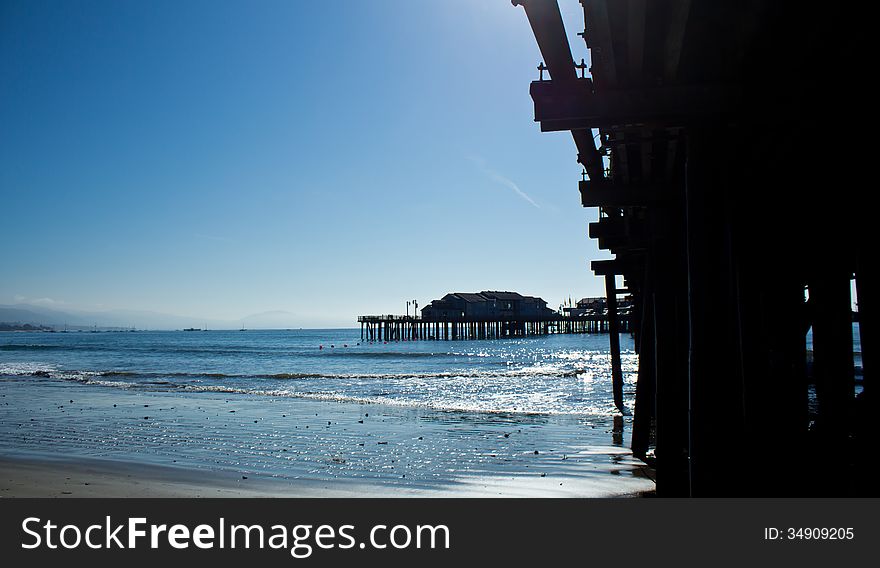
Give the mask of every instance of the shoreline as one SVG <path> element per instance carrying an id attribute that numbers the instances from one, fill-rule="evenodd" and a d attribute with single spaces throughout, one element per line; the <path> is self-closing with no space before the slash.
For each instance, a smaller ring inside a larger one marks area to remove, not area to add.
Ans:
<path id="1" fill-rule="evenodd" d="M 93 458 L 76 458 L 29 455 L 25 456 L 0 455 L 0 498 L 256 498 L 476 498 L 485 497 L 512 498 L 653 497 L 653 489 L 617 494 L 598 493 L 594 480 L 568 478 L 567 484 L 532 476 L 511 476 L 487 475 L 461 479 L 459 483 L 441 488 L 428 485 L 404 487 L 381 483 L 350 480 L 289 479 L 266 476 L 240 476 L 231 472 L 211 471 Z"/>
<path id="2" fill-rule="evenodd" d="M 147 498 L 268 497 L 353 497 L 363 493 L 361 484 L 340 482 L 333 487 L 319 480 L 285 480 L 262 476 L 242 476 L 231 472 L 202 470 L 97 458 L 76 458 L 32 455 L 26 456 L 0 455 L 0 497 L 26 498 L 67 497 Z M 389 497 L 397 493 L 376 487 L 373 492 L 377 496 Z"/>
<path id="3" fill-rule="evenodd" d="M 621 432 L 609 417 L 593 415 L 541 415 L 480 412 L 218 392 L 150 391 L 33 376 L 11 376 L 0 379 L 0 497 L 601 497 L 625 496 L 654 491 L 653 471 L 633 456 L 628 447 L 631 421 L 626 419 Z"/>

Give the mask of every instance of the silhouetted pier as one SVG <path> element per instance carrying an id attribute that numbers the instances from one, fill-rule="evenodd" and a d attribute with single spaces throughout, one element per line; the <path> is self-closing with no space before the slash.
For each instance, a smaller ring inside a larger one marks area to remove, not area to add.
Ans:
<path id="1" fill-rule="evenodd" d="M 475 340 L 566 333 L 608 333 L 612 326 L 611 319 L 605 314 L 578 316 L 566 316 L 530 321 L 485 321 L 424 319 L 418 316 L 394 315 L 365 315 L 357 317 L 361 330 L 361 339 L 370 341 L 429 340 Z M 630 331 L 629 317 L 624 315 L 617 318 L 618 333 Z"/>
<path id="2" fill-rule="evenodd" d="M 598 220 L 589 226 L 590 236 L 617 258 L 591 264 L 595 274 L 606 278 L 608 307 L 618 300 L 614 280 L 621 276 L 634 301 L 631 322 L 639 358 L 632 445 L 634 453 L 656 465 L 658 494 L 670 496 L 741 495 L 853 495 L 879 492 L 872 478 L 877 466 L 878 416 L 875 367 L 876 284 L 868 266 L 873 254 L 873 211 L 866 198 L 875 173 L 876 147 L 867 140 L 874 93 L 865 82 L 873 73 L 873 36 L 863 15 L 852 9 L 757 0 L 583 0 L 585 41 L 592 63 L 575 63 L 556 0 L 512 0 L 524 8 L 543 58 L 530 90 L 541 131 L 570 131 L 584 175 L 578 186 L 583 207 L 599 207 Z M 851 283 L 855 279 L 864 379 L 861 395 L 855 397 Z M 813 374 L 808 377 L 805 334 L 813 328 Z M 614 369 L 615 402 L 623 409 L 618 368 Z M 612 354 L 619 349 L 610 333 Z"/>
<path id="3" fill-rule="evenodd" d="M 590 333 L 625 332 L 630 330 L 630 304 L 626 301 L 619 307 L 616 302 L 608 305 L 603 298 L 584 298 L 574 307 L 565 308 L 560 312 L 547 308 L 547 302 L 540 298 L 507 291 L 484 291 L 477 293 L 451 292 L 422 308 L 420 316 L 376 315 L 358 316 L 362 339 L 373 341 L 418 340 L 492 339 L 563 333 Z"/>

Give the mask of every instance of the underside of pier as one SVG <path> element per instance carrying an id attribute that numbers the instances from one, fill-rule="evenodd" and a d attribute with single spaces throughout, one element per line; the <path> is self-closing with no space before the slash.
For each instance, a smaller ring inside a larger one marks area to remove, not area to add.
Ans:
<path id="1" fill-rule="evenodd" d="M 585 26 L 578 52 L 589 50 L 590 70 L 576 66 L 556 0 L 513 0 L 524 9 L 543 57 L 541 76 L 530 88 L 541 131 L 570 131 L 585 175 L 579 186 L 582 206 L 599 208 L 599 218 L 589 232 L 616 260 L 594 263 L 595 272 L 609 280 L 621 275 L 633 298 L 632 325 L 640 358 L 632 440 L 634 453 L 656 466 L 658 496 L 876 495 L 877 422 L 875 282 L 868 271 L 870 209 L 867 200 L 874 144 L 868 143 L 871 92 L 867 20 L 855 7 L 752 0 L 581 0 Z M 853 366 L 853 290 L 857 290 L 862 369 L 857 386 Z M 807 336 L 812 329 L 812 349 L 808 353 Z"/>

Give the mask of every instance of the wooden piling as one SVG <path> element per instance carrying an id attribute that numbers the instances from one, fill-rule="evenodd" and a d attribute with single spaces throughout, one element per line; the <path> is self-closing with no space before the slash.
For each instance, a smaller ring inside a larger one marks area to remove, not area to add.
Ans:
<path id="1" fill-rule="evenodd" d="M 829 267 L 810 282 L 809 289 L 813 318 L 813 355 L 817 397 L 819 405 L 820 432 L 831 440 L 842 442 L 850 430 L 854 398 L 854 380 L 850 280 L 850 275 L 841 268 L 834 270 Z"/>
<path id="2" fill-rule="evenodd" d="M 621 413 L 625 413 L 625 408 L 623 400 L 623 384 L 618 325 L 617 302 L 617 293 L 615 279 L 615 274 L 605 275 L 606 301 L 608 313 L 607 319 L 609 328 L 610 350 L 612 373 L 612 379 L 613 399 L 615 405 Z"/>

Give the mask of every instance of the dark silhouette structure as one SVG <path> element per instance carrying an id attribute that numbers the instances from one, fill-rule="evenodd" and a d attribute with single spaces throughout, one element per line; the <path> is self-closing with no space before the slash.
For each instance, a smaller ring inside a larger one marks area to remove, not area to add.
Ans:
<path id="1" fill-rule="evenodd" d="M 422 318 L 428 320 L 438 320 L 442 319 L 476 321 L 537 321 L 558 319 L 558 314 L 547 306 L 547 302 L 540 298 L 522 295 L 516 292 L 500 291 L 484 291 L 479 293 L 451 293 L 438 300 L 434 300 L 421 309 Z"/>
<path id="2" fill-rule="evenodd" d="M 591 55 L 591 68 L 575 63 L 556 0 L 512 0 L 524 8 L 544 60 L 530 89 L 541 131 L 570 131 L 585 175 L 579 186 L 583 207 L 599 207 L 600 219 L 590 226 L 590 235 L 617 258 L 592 264 L 595 274 L 606 277 L 609 307 L 617 300 L 614 277 L 621 274 L 634 300 L 632 323 L 640 358 L 632 442 L 634 453 L 656 465 L 659 496 L 749 495 L 859 495 L 879 492 L 872 479 L 876 460 L 877 421 L 875 280 L 868 270 L 870 209 L 866 201 L 873 146 L 867 139 L 873 65 L 869 61 L 867 19 L 852 9 L 765 0 L 582 0 L 585 26 L 582 36 Z M 864 388 L 857 399 L 854 393 L 851 280 L 856 280 Z M 808 365 L 805 335 L 813 328 L 812 365 Z"/>
<path id="3" fill-rule="evenodd" d="M 628 304 L 621 310 L 591 305 L 577 311 L 560 313 L 547 307 L 547 302 L 540 298 L 507 291 L 484 291 L 477 293 L 450 293 L 422 308 L 420 316 L 380 315 L 367 315 L 357 317 L 361 327 L 361 338 L 370 340 L 471 339 L 491 339 L 557 333 L 595 333 L 628 331 L 630 327 Z M 616 368 L 620 367 L 619 345 L 612 355 Z"/>

